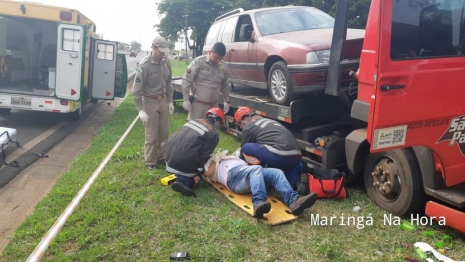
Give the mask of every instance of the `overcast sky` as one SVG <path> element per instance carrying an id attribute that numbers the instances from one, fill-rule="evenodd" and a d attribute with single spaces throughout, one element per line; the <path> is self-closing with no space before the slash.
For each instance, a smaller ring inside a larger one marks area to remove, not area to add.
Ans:
<path id="1" fill-rule="evenodd" d="M 103 0 L 31 0 L 43 4 L 77 9 L 97 24 L 97 33 L 102 34 L 104 39 L 128 43 L 134 40 L 140 42 L 143 50 L 148 50 L 154 37 L 158 35 L 156 31 L 153 27 L 160 19 L 156 11 L 156 7 L 155 3 L 160 2 L 160 0 L 135 0 L 125 1 Z"/>

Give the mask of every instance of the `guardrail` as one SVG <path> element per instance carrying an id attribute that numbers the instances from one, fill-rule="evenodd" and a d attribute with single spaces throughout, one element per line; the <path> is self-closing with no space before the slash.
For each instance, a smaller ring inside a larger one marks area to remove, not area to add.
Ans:
<path id="1" fill-rule="evenodd" d="M 34 262 L 39 261 L 53 240 L 58 234 L 62 227 L 78 205 L 102 171 L 108 163 L 113 155 L 119 147 L 124 140 L 135 124 L 139 117 L 137 116 L 109 153 L 97 168 L 78 193 L 49 230 L 27 259 L 28 262 Z"/>

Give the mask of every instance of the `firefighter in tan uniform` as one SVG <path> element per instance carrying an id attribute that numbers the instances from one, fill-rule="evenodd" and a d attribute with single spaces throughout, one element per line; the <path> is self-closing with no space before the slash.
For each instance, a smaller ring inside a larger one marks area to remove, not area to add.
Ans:
<path id="1" fill-rule="evenodd" d="M 228 79 L 229 75 L 227 65 L 221 61 L 226 53 L 226 48 L 224 44 L 220 42 L 216 42 L 213 46 L 209 54 L 195 58 L 187 68 L 182 80 L 183 106 L 184 109 L 189 112 L 188 116 L 188 120 L 200 119 L 204 117 L 206 112 L 211 108 L 218 107 L 218 98 L 220 93 L 222 94 L 224 101 L 224 113 L 226 114 L 230 107 Z"/>
<path id="2" fill-rule="evenodd" d="M 152 54 L 141 60 L 137 69 L 135 79 L 133 91 L 133 96 L 136 108 L 139 112 L 139 116 L 145 127 L 145 148 L 144 152 L 145 158 L 145 165 L 151 171 L 157 164 L 164 165 L 164 161 L 160 146 L 163 141 L 168 139 L 169 131 L 169 114 L 174 113 L 173 96 L 173 88 L 171 83 L 172 75 L 171 66 L 169 60 L 164 54 L 169 52 L 168 43 L 164 37 L 155 37 L 152 43 Z"/>

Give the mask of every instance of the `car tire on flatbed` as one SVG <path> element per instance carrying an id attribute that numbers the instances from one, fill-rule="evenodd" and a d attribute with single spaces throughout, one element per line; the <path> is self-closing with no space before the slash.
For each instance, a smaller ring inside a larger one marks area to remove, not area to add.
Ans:
<path id="1" fill-rule="evenodd" d="M 282 61 L 278 61 L 271 66 L 268 78 L 268 87 L 270 95 L 274 102 L 281 105 L 289 105 L 292 100 L 294 95 L 293 88 L 293 84 L 288 70 L 286 64 Z"/>

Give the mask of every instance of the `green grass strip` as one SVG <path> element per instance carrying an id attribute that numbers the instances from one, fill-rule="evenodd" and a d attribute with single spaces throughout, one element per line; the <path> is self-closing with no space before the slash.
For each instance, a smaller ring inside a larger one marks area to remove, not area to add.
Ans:
<path id="1" fill-rule="evenodd" d="M 446 251 L 446 255 L 457 260 L 465 258 L 464 236 L 448 228 L 440 226 L 417 226 L 415 231 L 402 230 L 399 226 L 385 224 L 383 220 L 385 213 L 369 200 L 361 188 L 349 188 L 349 198 L 341 200 L 332 199 L 319 201 L 294 222 L 274 227 L 263 224 L 238 208 L 204 181 L 196 189 L 198 198 L 185 198 L 159 182 L 162 177 L 169 175 L 161 168 L 150 171 L 145 168 L 143 158 L 144 130 L 140 120 L 135 126 L 43 256 L 43 261 L 168 261 L 171 252 L 188 251 L 196 261 L 403 261 L 405 256 L 415 257 L 415 251 L 411 245 L 418 241 L 426 242 L 433 246 L 447 234 L 454 242 L 453 248 Z M 70 166 L 69 171 L 61 175 L 50 194 L 37 205 L 34 212 L 17 230 L 0 257 L 0 261 L 24 261 L 119 139 L 137 114 L 131 95 L 116 110 L 110 122 L 99 130 L 89 149 L 80 155 Z M 171 134 L 185 123 L 186 115 L 179 103 L 170 119 Z M 239 140 L 221 131 L 219 148 L 234 151 L 239 145 Z M 316 214 L 321 218 L 335 216 L 332 225 L 315 225 Z M 353 214 L 352 210 L 355 205 L 363 207 L 361 212 Z M 423 235 L 423 231 L 433 231 L 436 233 Z M 372 225 L 367 225 L 368 217 L 372 218 Z M 355 223 L 346 221 L 353 216 Z"/>

